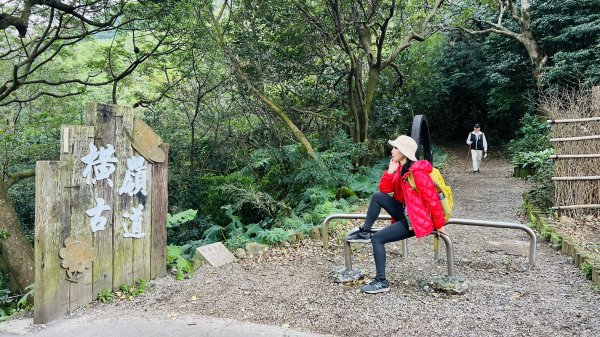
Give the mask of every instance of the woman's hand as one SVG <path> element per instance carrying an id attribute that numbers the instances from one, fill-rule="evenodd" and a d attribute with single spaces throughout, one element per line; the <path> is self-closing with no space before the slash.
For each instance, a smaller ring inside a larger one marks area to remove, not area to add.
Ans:
<path id="1" fill-rule="evenodd" d="M 445 226 L 440 227 L 442 228 L 437 229 L 437 231 L 446 235 L 448 235 L 447 230 L 446 232 Z"/>
<path id="2" fill-rule="evenodd" d="M 387 173 L 391 174 L 395 173 L 400 165 L 401 164 L 392 158 L 390 161 Z"/>

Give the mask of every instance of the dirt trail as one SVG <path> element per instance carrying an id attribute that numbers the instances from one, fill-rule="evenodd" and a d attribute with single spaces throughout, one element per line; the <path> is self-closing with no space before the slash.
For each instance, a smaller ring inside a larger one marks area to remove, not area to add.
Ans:
<path id="1" fill-rule="evenodd" d="M 81 322 L 139 317 L 146 319 L 165 320 L 174 315 L 189 316 L 199 315 L 287 327 L 302 331 L 343 336 L 418 336 L 424 334 L 450 336 L 548 336 L 556 335 L 600 336 L 599 293 L 591 290 L 591 282 L 584 279 L 567 258 L 544 243 L 538 243 L 537 266 L 529 271 L 527 267 L 528 238 L 522 231 L 449 225 L 449 231 L 455 246 L 456 274 L 467 279 L 469 290 L 465 295 L 432 294 L 420 289 L 419 282 L 447 272 L 445 262 L 434 263 L 431 238 L 411 239 L 408 258 L 399 257 L 399 244 L 388 245 L 389 255 L 387 273 L 393 289 L 388 293 L 375 295 L 361 294 L 359 285 L 334 284 L 327 274 L 334 267 L 344 266 L 339 238 L 332 238 L 332 248 L 325 252 L 318 242 L 306 240 L 302 245 L 274 250 L 258 259 L 245 260 L 216 269 L 204 265 L 191 279 L 179 282 L 169 278 L 153 281 L 154 287 L 151 292 L 130 302 L 94 305 L 75 314 L 73 319 Z M 459 146 L 450 149 L 449 162 L 443 173 L 453 189 L 457 205 L 453 217 L 522 223 L 518 213 L 526 183 L 511 177 L 511 166 L 506 158 L 497 158 L 493 152 L 484 163 L 479 174 L 463 173 L 466 148 Z M 369 245 L 357 246 L 354 256 L 354 266 L 375 273 Z"/>

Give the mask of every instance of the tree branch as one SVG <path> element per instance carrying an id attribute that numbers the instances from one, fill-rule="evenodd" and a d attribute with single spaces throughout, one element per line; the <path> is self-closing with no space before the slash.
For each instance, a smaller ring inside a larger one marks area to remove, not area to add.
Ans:
<path id="1" fill-rule="evenodd" d="M 394 62 L 397 57 L 403 50 L 407 48 L 411 45 L 413 40 L 418 41 L 424 41 L 426 37 L 429 24 L 437 12 L 441 7 L 444 1 L 445 0 L 437 0 L 433 7 L 423 21 L 420 28 L 420 32 L 412 32 L 405 36 L 402 43 L 398 46 L 382 64 L 382 69 Z"/>
<path id="2" fill-rule="evenodd" d="M 28 178 L 35 176 L 35 170 L 26 170 L 28 171 L 24 171 L 11 175 L 9 175 L 7 180 L 6 181 L 5 185 L 7 189 L 9 188 L 19 181 Z"/>

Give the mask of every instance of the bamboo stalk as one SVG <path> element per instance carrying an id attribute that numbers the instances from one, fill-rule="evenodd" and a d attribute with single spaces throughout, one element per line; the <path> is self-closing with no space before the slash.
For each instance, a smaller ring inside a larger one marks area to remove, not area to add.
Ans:
<path id="1" fill-rule="evenodd" d="M 566 181 L 585 180 L 600 180 L 600 176 L 582 176 L 578 177 L 552 177 L 551 179 L 555 181 Z"/>
<path id="2" fill-rule="evenodd" d="M 586 204 L 582 205 L 574 205 L 564 206 L 560 206 L 550 207 L 554 210 L 565 210 L 580 209 L 589 208 L 593 209 L 600 208 L 600 204 Z"/>
<path id="3" fill-rule="evenodd" d="M 578 122 L 595 121 L 600 121 L 600 117 L 591 117 L 587 118 L 583 118 L 567 119 L 553 119 L 547 120 L 547 124 L 562 123 Z"/>
<path id="4" fill-rule="evenodd" d="M 600 154 L 575 154 L 571 155 L 552 155 L 548 158 L 553 159 L 557 159 L 576 158 L 600 158 Z"/>
<path id="5" fill-rule="evenodd" d="M 576 137 L 558 138 L 551 138 L 550 140 L 551 142 L 568 141 L 587 140 L 596 139 L 600 139 L 600 135 L 595 135 L 591 136 L 584 136 Z"/>

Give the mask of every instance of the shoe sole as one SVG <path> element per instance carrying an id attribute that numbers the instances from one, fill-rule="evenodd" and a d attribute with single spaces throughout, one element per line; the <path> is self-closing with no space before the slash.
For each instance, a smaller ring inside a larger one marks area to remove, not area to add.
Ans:
<path id="1" fill-rule="evenodd" d="M 375 294 L 384 292 L 388 292 L 390 289 L 388 286 L 387 288 L 383 288 L 378 290 L 367 291 L 363 290 L 364 293 L 371 294 Z"/>
<path id="2" fill-rule="evenodd" d="M 370 243 L 371 241 L 371 239 L 349 239 L 351 240 L 346 239 L 345 241 L 353 243 Z"/>

